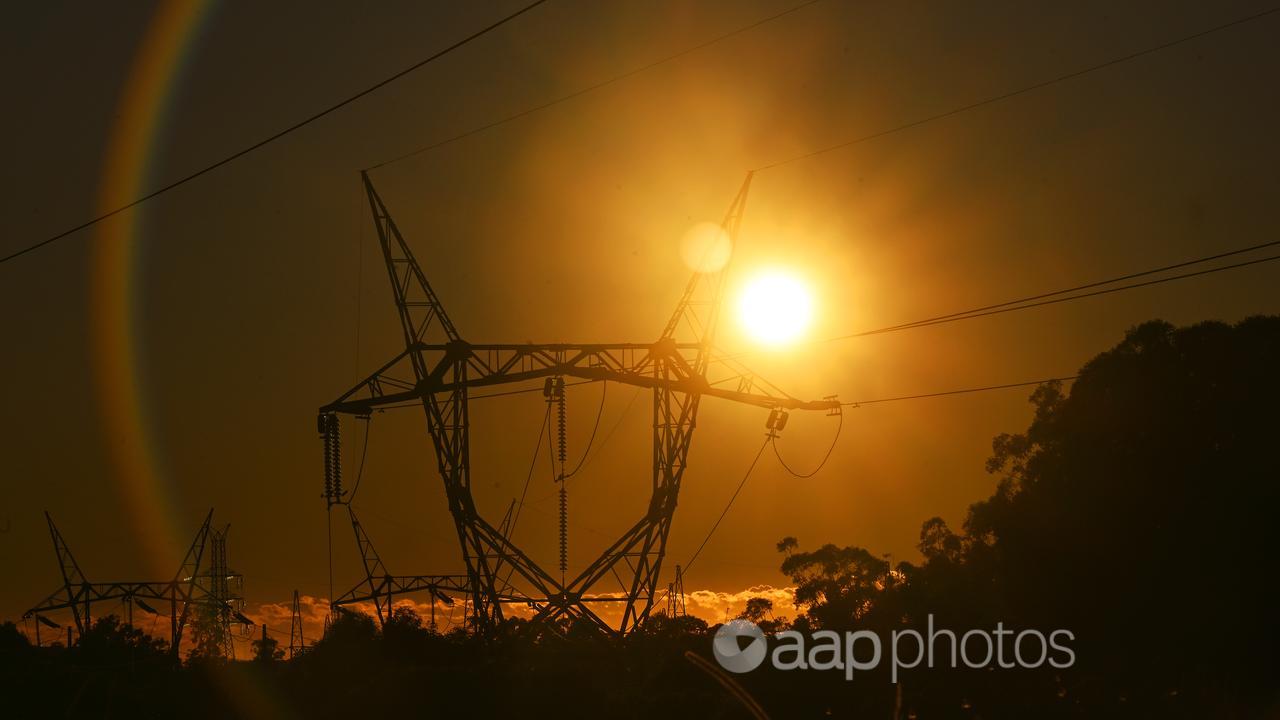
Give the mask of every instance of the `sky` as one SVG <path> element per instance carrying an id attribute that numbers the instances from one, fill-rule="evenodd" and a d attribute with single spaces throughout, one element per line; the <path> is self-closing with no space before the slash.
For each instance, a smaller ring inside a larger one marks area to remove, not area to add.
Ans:
<path id="1" fill-rule="evenodd" d="M 43 510 L 51 512 L 89 580 L 170 578 L 207 509 L 229 528 L 229 552 L 250 606 L 329 596 L 327 523 L 332 523 L 334 587 L 339 594 L 359 580 L 354 541 L 343 513 L 326 514 L 315 412 L 398 352 L 401 337 L 358 171 L 629 71 L 800 4 L 551 1 L 485 37 L 268 146 L 109 220 L 0 267 L 0 366 L 8 383 L 1 411 L 0 618 L 14 619 L 58 586 Z M 1263 3 L 1079 3 L 1052 9 L 1012 2 L 921 5 L 823 0 L 675 60 L 523 118 L 372 171 L 370 175 L 464 338 L 476 342 L 646 342 L 657 338 L 688 277 L 679 239 L 697 223 L 720 220 L 748 170 L 953 109 L 1261 11 Z M 735 279 L 778 268 L 804 279 L 815 297 L 814 340 L 943 314 L 1276 239 L 1280 109 L 1275 87 L 1277 14 L 1120 65 L 755 176 L 731 267 Z M 309 3 L 47 3 L 18 8 L 0 30 L 6 103 L 0 256 L 61 231 L 227 155 L 378 81 L 514 10 L 522 3 L 333 5 Z M 939 515 L 955 526 L 998 482 L 982 469 L 994 435 L 1027 427 L 1030 388 L 847 408 L 831 459 L 814 478 L 793 478 L 767 453 L 686 579 L 686 589 L 735 597 L 755 586 L 785 586 L 774 543 L 790 534 L 806 549 L 830 542 L 913 560 L 921 521 Z M 719 342 L 793 396 L 857 401 L 1070 375 L 1136 324 L 1158 317 L 1179 324 L 1280 312 L 1276 269 L 1263 266 L 1073 303 L 867 338 L 760 350 L 728 316 Z M 374 416 L 355 510 L 393 573 L 457 573 L 463 569 L 420 410 Z M 602 429 L 570 493 L 570 566 L 580 568 L 642 512 L 650 483 L 649 399 L 629 387 L 589 385 L 569 388 L 569 456 L 582 454 L 598 411 Z M 704 399 L 669 547 L 668 566 L 687 560 L 708 533 L 761 445 L 767 411 Z M 480 510 L 496 521 L 527 479 L 545 407 L 538 393 L 472 403 L 473 480 Z M 542 454 L 516 538 L 537 559 L 555 565 L 555 487 Z M 796 470 L 814 468 L 834 438 L 835 418 L 795 413 L 776 447 Z M 345 459 L 358 462 L 362 436 L 348 432 Z"/>

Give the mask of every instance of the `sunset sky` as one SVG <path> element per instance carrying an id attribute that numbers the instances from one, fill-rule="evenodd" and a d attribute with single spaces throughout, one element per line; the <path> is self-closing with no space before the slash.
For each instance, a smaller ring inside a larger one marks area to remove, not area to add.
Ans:
<path id="1" fill-rule="evenodd" d="M 289 136 L 165 195 L 0 268 L 0 366 L 8 383 L 1 411 L 0 619 L 16 619 L 59 583 L 42 511 L 50 510 L 90 580 L 170 578 L 207 508 L 230 527 L 230 564 L 244 574 L 248 606 L 327 595 L 326 520 L 315 412 L 398 352 L 403 343 L 358 171 L 627 72 L 800 4 L 800 0 L 725 3 L 551 1 L 476 42 Z M 658 337 L 688 277 L 679 242 L 692 226 L 721 218 L 749 170 L 969 104 L 1259 12 L 1264 3 L 1078 3 L 1054 13 L 1026 3 L 912 5 L 823 0 L 675 60 L 523 118 L 372 171 L 371 176 L 462 335 L 473 342 L 648 342 Z M 753 273 L 779 270 L 802 280 L 814 299 L 810 341 L 938 315 L 1277 239 L 1280 152 L 1276 41 L 1280 15 L 1271 15 L 1149 56 L 865 143 L 756 173 L 732 264 L 730 298 Z M 0 256 L 63 230 L 274 133 L 513 11 L 524 2 L 354 5 L 203 2 L 177 5 L 40 3 L 12 10 L 3 28 L 6 149 Z M 784 585 L 774 543 L 791 534 L 806 548 L 832 541 L 912 560 L 921 521 L 938 514 L 955 525 L 997 482 L 982 469 L 994 434 L 1025 429 L 1031 409 L 1026 388 L 849 408 L 830 462 L 813 479 L 792 478 L 768 452 L 686 581 L 686 589 L 738 594 L 755 585 Z M 1179 324 L 1280 312 L 1277 268 L 1265 265 L 1073 303 L 867 338 L 762 348 L 727 313 L 719 344 L 794 396 L 856 401 L 1065 376 L 1142 321 L 1158 317 Z M 460 573 L 463 569 L 420 409 L 375 415 L 356 510 L 393 573 Z M 570 567 L 580 569 L 642 512 L 650 486 L 650 395 L 609 384 L 593 456 L 570 485 Z M 714 523 L 761 443 L 767 411 L 704 398 L 666 564 L 684 563 Z M 480 509 L 496 522 L 525 481 L 545 407 L 539 393 L 472 402 L 473 481 Z M 516 539 L 548 568 L 556 563 L 556 489 L 542 455 Z M 812 469 L 833 439 L 836 418 L 795 412 L 777 447 L 796 470 Z M 582 454 L 603 393 L 599 383 L 569 388 L 569 456 Z M 333 512 L 335 584 L 341 593 L 358 580 L 358 559 L 345 513 Z M 347 433 L 348 488 L 361 435 Z"/>

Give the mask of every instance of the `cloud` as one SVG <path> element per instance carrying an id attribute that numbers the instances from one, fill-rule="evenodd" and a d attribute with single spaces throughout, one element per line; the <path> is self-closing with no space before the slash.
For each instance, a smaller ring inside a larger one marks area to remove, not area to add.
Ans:
<path id="1" fill-rule="evenodd" d="M 701 618 L 713 625 L 742 613 L 749 599 L 761 597 L 772 601 L 775 616 L 794 615 L 794 588 L 766 585 L 752 586 L 736 592 L 697 590 L 686 593 L 686 612 Z M 434 603 L 407 598 L 396 600 L 394 607 L 410 607 L 427 622 L 431 618 L 433 606 L 438 627 L 445 632 L 462 624 L 464 603 L 461 597 L 450 606 L 437 599 Z M 286 644 L 292 621 L 291 601 L 261 604 L 246 609 L 245 614 L 257 624 L 266 624 L 269 629 L 281 635 L 282 644 Z M 323 598 L 303 595 L 298 599 L 304 640 L 309 645 L 322 635 L 328 610 L 328 601 Z M 593 608 L 604 620 L 616 626 L 621 621 L 622 603 L 598 603 Z M 507 605 L 507 616 L 530 617 L 533 609 L 521 605 Z M 373 603 L 356 603 L 346 607 L 373 617 L 376 613 Z M 601 593 L 590 597 L 621 597 L 621 593 Z M 656 601 L 654 610 L 663 610 L 663 605 Z"/>
<path id="2" fill-rule="evenodd" d="M 770 600 L 773 604 L 773 611 L 776 618 L 786 615 L 794 617 L 795 589 L 790 587 L 780 588 L 765 584 L 753 586 L 738 592 L 727 592 L 707 590 L 696 590 L 686 594 L 686 609 L 688 614 L 700 617 L 711 623 L 717 623 L 736 616 L 742 613 L 749 599 L 761 597 Z"/>

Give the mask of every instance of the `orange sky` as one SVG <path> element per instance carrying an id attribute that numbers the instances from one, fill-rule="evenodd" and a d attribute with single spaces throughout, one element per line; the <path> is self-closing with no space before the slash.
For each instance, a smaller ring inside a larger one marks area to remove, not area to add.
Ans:
<path id="1" fill-rule="evenodd" d="M 210 505 L 231 525 L 230 550 L 252 606 L 327 595 L 324 510 L 314 412 L 398 350 L 399 333 L 356 170 L 630 69 L 789 6 L 788 2 L 549 4 L 506 29 L 266 149 L 102 226 L 138 232 L 130 279 L 136 393 L 156 480 L 147 500 L 167 509 L 148 530 L 127 464 L 118 463 L 118 418 L 96 398 L 121 389 L 103 378 L 87 234 L 0 270 L 4 370 L 12 381 L 0 419 L 9 484 L 0 539 L 0 617 L 14 617 L 54 587 L 56 570 L 39 510 L 51 509 L 90 579 L 116 579 L 177 565 L 189 533 Z M 476 342 L 643 341 L 657 337 L 687 278 L 678 240 L 695 223 L 721 218 L 746 169 L 935 113 L 1257 11 L 1258 3 L 1123 6 L 1094 2 L 1048 13 L 1020 5 L 918 9 L 825 1 L 629 80 L 373 173 L 374 180 L 464 337 Z M 759 174 L 753 183 L 733 272 L 784 266 L 811 283 L 817 302 L 813 338 L 928 317 L 1275 238 L 1276 138 L 1274 19 L 1265 21 L 905 133 Z M 835 541 L 911 559 L 920 521 L 937 514 L 954 523 L 995 485 L 982 469 L 993 435 L 1026 427 L 1029 389 L 851 408 L 830 464 L 814 479 L 793 479 L 767 454 L 685 585 L 734 598 L 753 585 L 785 586 L 773 544 L 795 534 L 804 548 Z M 175 178 L 332 102 L 482 24 L 480 10 L 411 7 L 283 9 L 216 5 L 192 36 L 142 184 Z M 750 357 L 752 367 L 794 395 L 857 400 L 1068 375 L 1135 324 L 1157 316 L 1178 323 L 1280 311 L 1273 270 L 1261 268 L 1051 308 Z M 91 215 L 107 178 L 110 138 L 154 13 L 147 8 L 81 8 L 73 22 L 38 7 L 2 31 L 14 66 L 41 70 L 5 79 L 17 103 L 0 124 L 15 144 L 5 169 L 5 250 Z M 357 508 L 394 573 L 458 573 L 462 566 L 418 410 L 376 416 Z M 649 399 L 610 385 L 601 427 L 617 429 L 571 486 L 571 564 L 580 567 L 641 511 L 649 488 Z M 763 437 L 764 411 L 704 400 L 669 551 L 669 565 L 687 559 L 716 519 Z M 477 502 L 497 518 L 524 483 L 544 407 L 537 394 L 473 403 L 472 457 Z M 555 564 L 555 489 L 544 466 L 535 476 L 517 538 L 542 562 Z M 833 419 L 794 415 L 778 447 L 791 464 L 808 469 L 831 442 Z M 601 396 L 597 385 L 570 388 L 570 456 L 582 451 Z M 334 517 L 336 590 L 354 584 L 358 562 L 347 523 Z M 752 347 L 731 324 L 720 340 L 729 352 Z"/>

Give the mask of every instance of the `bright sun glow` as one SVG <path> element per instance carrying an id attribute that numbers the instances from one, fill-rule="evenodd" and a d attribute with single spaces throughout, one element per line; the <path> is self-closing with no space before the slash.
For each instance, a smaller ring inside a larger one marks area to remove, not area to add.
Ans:
<path id="1" fill-rule="evenodd" d="M 813 301 L 808 287 L 799 279 L 792 275 L 776 271 L 762 273 L 752 278 L 744 287 L 738 302 L 738 318 L 741 325 L 752 338 L 761 342 L 775 345 L 787 343 L 800 337 L 808 327 L 812 319 Z"/>

